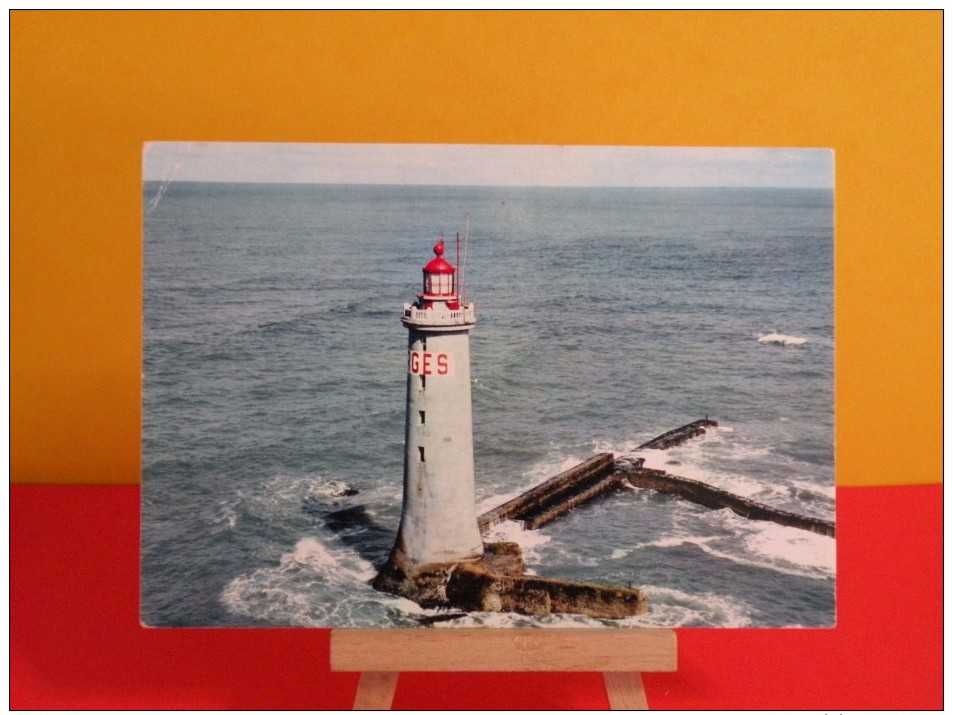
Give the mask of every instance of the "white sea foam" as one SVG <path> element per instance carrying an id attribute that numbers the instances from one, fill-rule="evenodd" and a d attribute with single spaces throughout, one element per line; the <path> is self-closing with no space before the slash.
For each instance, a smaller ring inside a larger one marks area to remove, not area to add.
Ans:
<path id="1" fill-rule="evenodd" d="M 509 492 L 511 493 L 498 494 L 488 497 L 477 502 L 475 508 L 477 515 L 482 514 L 495 508 L 518 496 L 521 492 Z"/>
<path id="2" fill-rule="evenodd" d="M 829 500 L 834 501 L 836 496 L 836 486 L 832 483 L 826 486 L 802 480 L 790 480 L 789 483 L 791 487 L 797 490 L 815 495 Z"/>
<path id="3" fill-rule="evenodd" d="M 227 611 L 235 615 L 277 623 L 314 627 L 321 626 L 321 619 L 311 614 L 307 592 L 291 588 L 282 583 L 276 571 L 259 570 L 252 573 L 235 578 L 225 586 L 220 598 Z"/>
<path id="4" fill-rule="evenodd" d="M 677 536 L 665 537 L 641 544 L 632 548 L 637 549 L 641 549 L 653 547 L 660 548 L 675 548 L 687 544 L 691 544 L 697 546 L 710 553 L 715 552 L 705 546 L 709 543 L 715 541 L 717 537 L 711 537 L 689 536 Z"/>
<path id="5" fill-rule="evenodd" d="M 483 538 L 488 542 L 501 541 L 508 541 L 517 543 L 522 550 L 524 561 L 528 564 L 538 564 L 541 560 L 540 550 L 551 541 L 551 536 L 539 530 L 524 529 L 520 522 L 505 520 L 490 528 Z"/>
<path id="6" fill-rule="evenodd" d="M 836 558 L 835 542 L 833 538 L 767 521 L 747 519 L 726 509 L 701 512 L 688 511 L 676 514 L 676 524 L 681 534 L 697 529 L 698 519 L 722 529 L 729 535 L 705 537 L 691 536 L 677 536 L 647 544 L 663 548 L 692 544 L 711 556 L 744 565 L 770 569 L 784 574 L 817 579 L 828 579 L 834 575 Z"/>
<path id="7" fill-rule="evenodd" d="M 588 628 L 610 627 L 614 625 L 618 625 L 621 621 L 606 621 L 579 615 L 565 614 L 553 614 L 545 616 L 528 616 L 516 613 L 503 613 L 473 612 L 456 619 L 435 623 L 433 627 L 454 629 L 467 628 Z"/>
<path id="8" fill-rule="evenodd" d="M 263 486 L 262 491 L 273 499 L 297 501 L 308 496 L 326 499 L 334 499 L 344 497 L 353 488 L 341 479 L 329 479 L 313 475 L 294 476 L 276 475 L 267 480 Z"/>
<path id="9" fill-rule="evenodd" d="M 649 605 L 649 613 L 644 616 L 627 619 L 619 623 L 627 625 L 674 627 L 689 627 L 710 626 L 739 628 L 748 626 L 752 623 L 749 608 L 742 602 L 728 596 L 712 593 L 688 593 L 672 588 L 648 585 L 642 588 Z"/>
<path id="10" fill-rule="evenodd" d="M 789 564 L 796 567 L 809 569 L 819 575 L 833 575 L 836 568 L 836 547 L 834 538 L 799 529 L 787 527 L 770 522 L 758 522 L 758 527 L 745 540 L 745 545 L 753 553 L 764 557 L 769 562 L 780 565 Z"/>
<path id="11" fill-rule="evenodd" d="M 368 582 L 377 573 L 372 565 L 353 552 L 332 549 L 311 536 L 297 542 L 292 552 L 282 555 L 278 565 L 260 568 L 237 577 L 227 584 L 221 595 L 221 601 L 228 611 L 234 614 L 279 623 L 313 627 L 335 623 L 351 623 L 354 618 L 353 612 L 370 602 L 383 600 L 382 596 L 371 589 Z M 354 598 L 355 591 L 364 594 L 363 598 Z"/>
<path id="12" fill-rule="evenodd" d="M 758 342 L 762 344 L 772 344 L 786 346 L 802 346 L 808 342 L 808 339 L 803 337 L 789 335 L 773 332 L 766 334 L 759 334 L 758 338 Z"/>
<path id="13" fill-rule="evenodd" d="M 338 583 L 359 581 L 363 583 L 373 578 L 377 574 L 372 564 L 349 551 L 334 553 L 324 544 L 314 537 L 306 537 L 298 542 L 290 555 L 283 556 L 281 560 L 282 568 L 305 567 L 322 572 L 330 581 Z"/>
<path id="14" fill-rule="evenodd" d="M 533 465 L 523 473 L 520 479 L 520 487 L 518 491 L 493 493 L 477 502 L 476 511 L 480 514 L 495 508 L 520 495 L 528 489 L 538 485 L 568 469 L 582 462 L 588 457 L 567 456 L 562 452 L 558 450 L 547 458 Z"/>
<path id="15" fill-rule="evenodd" d="M 305 566 L 317 570 L 327 570 L 338 566 L 338 562 L 331 554 L 324 545 L 314 538 L 309 537 L 301 540 L 295 546 L 294 550 L 289 556 L 282 559 L 283 567 Z"/>
<path id="16" fill-rule="evenodd" d="M 218 502 L 217 507 L 217 512 L 213 515 L 211 520 L 213 524 L 213 533 L 217 533 L 232 530 L 236 527 L 238 522 L 237 500 L 223 499 Z M 237 497 L 241 499 L 241 492 Z"/>
<path id="17" fill-rule="evenodd" d="M 711 467 L 712 457 L 722 461 L 737 462 L 760 458 L 768 454 L 768 449 L 726 442 L 725 436 L 718 433 L 723 429 L 719 427 L 702 436 L 668 450 L 651 449 L 632 452 L 628 456 L 644 458 L 644 467 L 665 471 L 674 475 L 707 483 L 741 496 L 750 497 L 762 494 L 773 486 L 761 480 L 734 472 L 725 472 Z"/>
<path id="18" fill-rule="evenodd" d="M 810 480 L 809 474 L 816 473 L 818 468 L 798 461 L 788 456 L 776 454 L 771 446 L 747 443 L 736 437 L 729 426 L 711 429 L 704 435 L 667 450 L 644 450 L 631 452 L 625 456 L 643 458 L 645 467 L 665 471 L 673 475 L 703 482 L 737 495 L 786 509 L 786 503 L 800 491 L 814 498 L 833 501 L 835 493 L 833 485 L 829 487 Z M 767 462 L 782 466 L 786 472 L 803 474 L 804 478 L 767 479 L 761 476 L 761 465 Z"/>

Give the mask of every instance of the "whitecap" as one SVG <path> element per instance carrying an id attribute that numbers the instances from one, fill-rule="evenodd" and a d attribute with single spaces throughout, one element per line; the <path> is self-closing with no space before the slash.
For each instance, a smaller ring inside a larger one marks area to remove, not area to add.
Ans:
<path id="1" fill-rule="evenodd" d="M 481 514 L 491 510 L 524 493 L 529 489 L 534 487 L 581 463 L 593 455 L 588 455 L 584 458 L 570 455 L 566 456 L 565 452 L 557 452 L 548 458 L 533 465 L 522 474 L 518 491 L 503 492 L 499 491 L 480 499 L 476 505 L 477 514 Z"/>
<path id="2" fill-rule="evenodd" d="M 311 536 L 297 542 L 291 552 L 282 555 L 277 565 L 263 567 L 237 577 L 227 584 L 220 595 L 221 602 L 229 612 L 241 616 L 280 624 L 313 627 L 325 627 L 337 625 L 372 625 L 377 622 L 376 616 L 364 623 L 356 613 L 362 609 L 368 614 L 392 608 L 396 599 L 374 591 L 369 584 L 376 572 L 372 565 L 351 551 L 332 549 Z"/>
<path id="3" fill-rule="evenodd" d="M 224 499 L 217 502 L 218 510 L 211 518 L 213 526 L 212 533 L 219 533 L 232 530 L 236 527 L 238 522 L 237 501 L 235 500 Z M 238 494 L 240 500 L 242 495 Z"/>
<path id="4" fill-rule="evenodd" d="M 522 551 L 524 562 L 530 564 L 536 564 L 541 561 L 540 550 L 551 541 L 551 536 L 539 530 L 524 529 L 522 522 L 505 520 L 489 528 L 483 539 L 488 542 L 504 541 L 517 543 Z"/>
<path id="5" fill-rule="evenodd" d="M 789 481 L 790 487 L 799 492 L 803 492 L 833 502 L 836 496 L 836 488 L 835 484 L 825 485 L 820 485 L 816 483 L 802 480 L 793 479 Z"/>
<path id="6" fill-rule="evenodd" d="M 769 569 L 783 574 L 822 580 L 834 576 L 836 557 L 835 540 L 830 537 L 768 521 L 746 519 L 726 509 L 697 513 L 685 512 L 677 515 L 676 520 L 681 532 L 688 530 L 683 524 L 685 519 L 702 520 L 730 531 L 732 536 L 705 537 L 679 536 L 661 539 L 646 545 L 664 548 L 673 548 L 686 544 L 694 545 L 710 556 L 743 565 Z"/>
<path id="7" fill-rule="evenodd" d="M 752 498 L 757 495 L 763 495 L 766 489 L 771 489 L 774 485 L 766 484 L 763 480 L 735 473 L 727 473 L 710 468 L 707 463 L 710 456 L 737 462 L 760 458 L 768 454 L 768 449 L 726 443 L 723 435 L 718 435 L 717 429 L 705 435 L 668 450 L 644 450 L 632 452 L 628 455 L 644 459 L 644 467 L 663 471 L 676 476 L 706 483 L 740 496 Z"/>
<path id="8" fill-rule="evenodd" d="M 689 593 L 673 588 L 647 585 L 642 587 L 649 605 L 649 613 L 645 616 L 625 620 L 620 623 L 627 625 L 674 627 L 699 627 L 709 626 L 738 628 L 752 625 L 750 607 L 741 601 L 728 596 L 708 592 L 700 593 Z"/>
<path id="9" fill-rule="evenodd" d="M 759 334 L 758 338 L 758 342 L 762 344 L 773 344 L 785 346 L 802 346 L 808 342 L 807 338 L 779 333 L 773 332 L 766 334 Z"/>
<path id="10" fill-rule="evenodd" d="M 783 526 L 770 522 L 758 522 L 758 528 L 744 540 L 745 546 L 754 554 L 761 556 L 770 563 L 780 567 L 787 565 L 800 569 L 807 569 L 817 574 L 833 575 L 836 567 L 836 544 L 833 538 L 807 531 Z"/>

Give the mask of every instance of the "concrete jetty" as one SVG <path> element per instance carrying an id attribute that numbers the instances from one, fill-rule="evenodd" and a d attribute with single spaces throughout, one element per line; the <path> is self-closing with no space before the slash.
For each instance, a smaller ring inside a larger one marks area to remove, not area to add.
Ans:
<path id="1" fill-rule="evenodd" d="M 706 417 L 666 432 L 640 445 L 637 449 L 641 450 L 646 449 L 668 449 L 678 445 L 692 438 L 702 435 L 706 433 L 706 428 L 719 426 L 717 422 Z"/>
<path id="2" fill-rule="evenodd" d="M 836 530 L 832 522 L 775 508 L 698 481 L 669 474 L 665 471 L 645 468 L 643 459 L 616 459 L 612 453 L 600 453 L 536 486 L 478 517 L 478 524 L 482 533 L 504 520 L 520 521 L 525 529 L 538 529 L 588 501 L 628 484 L 634 487 L 650 489 L 682 498 L 712 509 L 727 508 L 744 517 L 756 520 L 764 520 L 833 537 Z M 707 428 L 716 427 L 717 421 L 704 418 L 666 432 L 640 445 L 637 449 L 668 449 L 705 433 Z"/>
<path id="3" fill-rule="evenodd" d="M 835 526 L 832 522 L 775 508 L 735 494 L 699 481 L 673 475 L 661 470 L 648 469 L 641 466 L 641 461 L 616 460 L 616 474 L 623 475 L 632 486 L 650 489 L 679 497 L 711 509 L 727 508 L 743 517 L 755 520 L 765 520 L 831 537 L 835 537 Z"/>
<path id="4" fill-rule="evenodd" d="M 406 597 L 428 608 L 445 608 L 487 612 L 512 612 L 537 616 L 561 613 L 582 614 L 597 618 L 615 619 L 645 613 L 647 606 L 641 589 L 608 584 L 588 583 L 526 575 L 520 546 L 510 542 L 484 542 L 482 557 L 423 564 L 401 558 L 399 548 L 373 581 L 374 588 Z M 712 509 L 727 508 L 747 518 L 769 521 L 834 537 L 834 523 L 781 510 L 700 482 L 644 467 L 643 458 L 619 458 L 602 452 L 480 515 L 476 520 L 481 534 L 505 520 L 521 522 L 525 529 L 538 529 L 595 498 L 626 486 L 650 489 L 685 499 Z M 706 418 L 673 429 L 641 445 L 638 449 L 668 449 L 700 435 L 718 423 Z"/>
<path id="5" fill-rule="evenodd" d="M 561 473 L 478 517 L 478 524 L 482 532 L 505 520 L 522 521 L 525 529 L 537 529 L 569 511 L 573 508 L 621 485 L 624 475 L 613 475 L 613 454 L 601 453 Z"/>

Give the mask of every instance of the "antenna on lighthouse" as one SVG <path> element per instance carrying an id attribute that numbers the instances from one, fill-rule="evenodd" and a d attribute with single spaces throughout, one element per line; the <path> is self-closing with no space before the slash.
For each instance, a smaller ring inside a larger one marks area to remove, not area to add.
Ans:
<path id="1" fill-rule="evenodd" d="M 462 264 L 458 257 L 458 269 L 460 273 L 460 281 L 461 285 L 460 294 L 460 301 L 461 305 L 466 305 L 466 298 L 464 284 L 464 270 L 466 261 L 468 242 L 469 220 L 469 215 L 468 211 L 465 215 L 465 227 L 463 243 L 463 257 Z"/>

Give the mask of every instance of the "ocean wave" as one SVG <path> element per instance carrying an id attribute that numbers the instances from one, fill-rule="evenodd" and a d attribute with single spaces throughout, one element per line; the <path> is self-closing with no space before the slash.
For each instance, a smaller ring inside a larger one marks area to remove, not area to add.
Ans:
<path id="1" fill-rule="evenodd" d="M 256 330 L 267 336 L 276 336 L 284 334 L 309 334 L 313 333 L 321 314 L 313 311 L 301 312 L 289 318 L 268 321 L 260 323 L 256 326 Z"/>
<path id="2" fill-rule="evenodd" d="M 470 612 L 456 619 L 434 624 L 438 628 L 559 628 L 586 628 L 639 627 L 653 624 L 644 621 L 642 615 L 627 619 L 607 620 L 572 614 L 552 614 L 544 616 L 530 616 L 514 613 Z"/>
<path id="3" fill-rule="evenodd" d="M 761 344 L 772 344 L 784 346 L 802 346 L 808 342 L 807 338 L 773 332 L 771 333 L 758 335 L 758 342 Z"/>
<path id="4" fill-rule="evenodd" d="M 758 522 L 756 526 L 744 540 L 745 545 L 752 553 L 762 557 L 768 562 L 779 566 L 790 565 L 799 570 L 807 570 L 809 575 L 820 577 L 834 576 L 836 568 L 836 551 L 835 540 L 830 537 L 799 529 L 794 529 L 769 522 Z"/>
<path id="5" fill-rule="evenodd" d="M 220 533 L 235 529 L 239 518 L 237 510 L 238 502 L 242 496 L 240 492 L 235 499 L 224 499 L 218 501 L 216 512 L 211 516 L 212 528 L 212 533 Z"/>
<path id="6" fill-rule="evenodd" d="M 288 502 L 297 502 L 308 497 L 326 499 L 337 499 L 355 494 L 357 490 L 341 479 L 323 479 L 314 475 L 296 476 L 277 475 L 270 478 L 263 484 L 262 491 L 268 500 L 276 500 Z"/>
<path id="7" fill-rule="evenodd" d="M 673 588 L 647 585 L 642 588 L 649 604 L 649 613 L 640 619 L 640 623 L 627 623 L 627 625 L 670 627 L 725 627 L 738 628 L 750 626 L 752 622 L 750 608 L 743 602 L 728 596 L 712 593 L 687 593 Z"/>
<path id="8" fill-rule="evenodd" d="M 330 583 L 351 583 L 355 581 L 365 583 L 377 575 L 373 565 L 350 552 L 335 554 L 317 538 L 307 537 L 297 543 L 292 553 L 282 558 L 280 569 L 285 570 L 297 567 L 305 567 L 327 574 Z M 349 566 L 342 563 L 345 559 Z"/>
<path id="9" fill-rule="evenodd" d="M 835 501 L 836 491 L 836 486 L 832 483 L 826 486 L 822 486 L 815 483 L 808 482 L 801 480 L 790 480 L 787 487 L 789 495 L 800 500 L 809 502 L 816 501 L 831 505 L 831 510 Z"/>
<path id="10" fill-rule="evenodd" d="M 836 571 L 836 541 L 830 537 L 766 521 L 746 519 L 726 509 L 679 513 L 677 520 L 680 536 L 660 539 L 644 545 L 662 548 L 675 548 L 686 544 L 695 546 L 710 556 L 727 560 L 742 565 L 768 569 L 786 575 L 818 579 L 831 579 Z M 699 520 L 724 532 L 723 536 L 692 536 Z"/>
<path id="11" fill-rule="evenodd" d="M 710 464 L 711 457 L 735 463 L 766 457 L 771 451 L 767 448 L 742 444 L 729 439 L 732 433 L 723 427 L 709 428 L 707 433 L 669 450 L 640 450 L 629 452 L 624 456 L 643 458 L 645 468 L 661 470 L 685 478 L 704 482 L 713 486 L 725 489 L 736 495 L 750 498 L 763 495 L 767 486 L 763 480 L 715 469 Z"/>
<path id="12" fill-rule="evenodd" d="M 557 447 L 551 450 L 549 455 L 543 460 L 537 462 L 523 472 L 519 480 L 518 491 L 501 492 L 497 490 L 493 494 L 482 499 L 477 504 L 476 509 L 478 514 L 486 512 L 500 505 L 555 476 L 581 463 L 591 456 L 581 457 L 566 454 Z"/>
<path id="13" fill-rule="evenodd" d="M 540 550 L 551 541 L 551 536 L 539 530 L 524 529 L 521 523 L 509 520 L 505 520 L 489 528 L 483 539 L 488 542 L 503 541 L 518 543 L 523 554 L 524 562 L 528 564 L 537 564 L 541 562 Z"/>
<path id="14" fill-rule="evenodd" d="M 311 627 L 327 627 L 331 625 L 379 625 L 381 612 L 394 606 L 394 599 L 373 590 L 369 584 L 376 572 L 373 566 L 353 552 L 331 548 L 312 536 L 297 541 L 292 552 L 282 555 L 277 565 L 258 569 L 235 578 L 227 584 L 220 595 L 220 602 L 231 614 L 276 624 Z"/>
<path id="15" fill-rule="evenodd" d="M 212 533 L 222 533 L 238 529 L 256 529 L 254 525 L 262 521 L 282 526 L 283 533 L 280 538 L 289 538 L 299 529 L 311 526 L 315 517 L 322 517 L 332 512 L 356 504 L 352 497 L 360 492 L 342 479 L 305 475 L 292 476 L 278 474 L 264 479 L 259 483 L 239 488 L 225 498 L 219 500 L 207 518 L 211 525 Z"/>
<path id="16" fill-rule="evenodd" d="M 777 453 L 772 446 L 747 443 L 739 438 L 729 426 L 708 429 L 706 434 L 668 450 L 635 450 L 621 456 L 644 458 L 644 467 L 658 469 L 674 475 L 703 482 L 736 495 L 756 500 L 781 509 L 806 512 L 827 519 L 833 518 L 835 492 L 833 483 L 821 483 L 817 465 L 801 461 L 789 455 Z M 775 476 L 769 478 L 766 469 Z"/>

